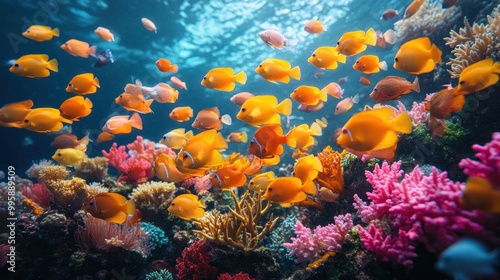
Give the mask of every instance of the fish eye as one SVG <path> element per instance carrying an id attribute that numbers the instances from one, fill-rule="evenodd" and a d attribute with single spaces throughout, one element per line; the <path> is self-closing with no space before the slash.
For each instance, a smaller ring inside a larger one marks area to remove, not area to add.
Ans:
<path id="1" fill-rule="evenodd" d="M 72 83 L 69 83 L 68 86 L 71 87 L 73 86 Z"/>
<path id="2" fill-rule="evenodd" d="M 175 202 L 174 204 L 172 201 L 171 206 L 175 206 Z"/>
<path id="3" fill-rule="evenodd" d="M 314 53 L 313 52 L 312 57 L 316 57 L 316 54 Z"/>
<path id="4" fill-rule="evenodd" d="M 254 183 L 255 182 L 250 182 L 249 185 L 253 185 Z"/>
<path id="5" fill-rule="evenodd" d="M 340 45 L 340 42 L 338 40 L 337 45 Z"/>
<path id="6" fill-rule="evenodd" d="M 25 118 L 24 123 L 29 123 L 29 121 L 30 120 L 26 119 Z"/>
<path id="7" fill-rule="evenodd" d="M 359 62 L 359 60 L 354 63 L 358 64 Z"/>
<path id="8" fill-rule="evenodd" d="M 89 205 L 92 206 L 95 204 L 92 202 L 90 202 Z"/>
<path id="9" fill-rule="evenodd" d="M 13 65 L 15 66 L 13 67 L 19 67 L 21 66 L 17 63 Z"/>
<path id="10" fill-rule="evenodd" d="M 460 81 L 459 84 L 461 85 L 465 84 L 465 81 Z"/>
<path id="11" fill-rule="evenodd" d="M 241 112 L 245 112 L 246 110 L 246 108 L 241 108 Z"/>
<path id="12" fill-rule="evenodd" d="M 273 188 L 268 188 L 268 191 L 271 192 L 273 191 Z"/>
<path id="13" fill-rule="evenodd" d="M 396 56 L 394 60 L 396 61 L 394 62 L 398 62 L 398 58 Z"/>
<path id="14" fill-rule="evenodd" d="M 184 154 L 183 158 L 185 159 L 188 158 L 188 155 Z"/>
<path id="15" fill-rule="evenodd" d="M 62 154 L 60 153 L 56 154 L 59 156 L 62 156 Z"/>
<path id="16" fill-rule="evenodd" d="M 343 129 L 342 132 L 343 134 L 347 134 L 348 132 L 348 130 L 347 129 Z"/>
<path id="17" fill-rule="evenodd" d="M 166 136 L 163 136 L 162 139 L 166 139 Z"/>
<path id="18" fill-rule="evenodd" d="M 258 67 L 263 67 L 261 63 Z"/>
<path id="19" fill-rule="evenodd" d="M 203 80 L 206 80 L 208 78 L 205 76 L 204 75 Z"/>

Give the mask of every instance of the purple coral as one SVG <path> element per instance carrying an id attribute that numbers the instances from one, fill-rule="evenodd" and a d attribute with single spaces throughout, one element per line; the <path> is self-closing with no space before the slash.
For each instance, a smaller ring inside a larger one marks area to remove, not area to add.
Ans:
<path id="1" fill-rule="evenodd" d="M 476 152 L 475 157 L 479 159 L 480 161 L 473 160 L 468 158 L 466 159 L 462 159 L 459 164 L 459 167 L 464 169 L 464 173 L 469 176 L 480 177 L 488 179 L 495 188 L 500 188 L 500 132 L 495 132 L 492 136 L 492 141 L 489 142 L 482 146 L 475 144 L 471 148 Z"/>
<path id="2" fill-rule="evenodd" d="M 458 202 L 462 192 L 463 183 L 453 182 L 447 178 L 446 172 L 440 173 L 435 167 L 426 177 L 418 167 L 399 181 L 404 172 L 400 170 L 401 161 L 389 165 L 386 161 L 381 167 L 377 164 L 373 172 L 365 171 L 367 181 L 373 186 L 373 191 L 366 194 L 371 201 L 369 206 L 356 195 L 354 205 L 363 222 L 371 223 L 378 219 L 378 223 L 371 224 L 368 231 L 360 229 L 361 238 L 366 248 L 377 253 L 380 258 L 409 267 L 413 264 L 412 259 L 417 255 L 411 254 L 417 241 L 424 244 L 429 252 L 439 253 L 463 236 L 474 236 L 484 240 L 498 242 L 498 238 L 489 230 L 484 228 L 489 218 L 480 212 L 465 210 Z M 386 223 L 390 230 L 382 230 L 381 221 Z M 397 252 L 403 253 L 398 257 Z"/>
<path id="3" fill-rule="evenodd" d="M 295 230 L 296 237 L 291 238 L 292 242 L 283 244 L 284 247 L 290 250 L 290 254 L 297 257 L 296 262 L 301 262 L 306 260 L 313 261 L 321 257 L 328 252 L 339 252 L 343 243 L 350 238 L 348 232 L 353 226 L 353 225 L 350 213 L 334 217 L 334 224 L 329 224 L 323 227 L 317 226 L 313 232 L 302 224 L 299 220 L 296 221 Z"/>

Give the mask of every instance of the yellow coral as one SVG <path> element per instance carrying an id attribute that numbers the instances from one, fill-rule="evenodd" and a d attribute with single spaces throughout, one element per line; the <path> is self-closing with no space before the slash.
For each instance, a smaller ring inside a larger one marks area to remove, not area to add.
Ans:
<path id="1" fill-rule="evenodd" d="M 75 176 L 82 178 L 89 182 L 94 182 L 103 181 L 107 177 L 108 173 L 108 159 L 105 157 L 99 157 L 89 158 L 85 157 L 79 165 L 75 167 Z"/>
<path id="2" fill-rule="evenodd" d="M 55 165 L 53 166 L 46 166 L 40 169 L 38 174 L 38 178 L 40 181 L 45 183 L 51 181 L 63 180 L 63 179 L 67 178 L 70 172 L 66 168 L 66 167 L 59 165 Z"/>
<path id="3" fill-rule="evenodd" d="M 320 185 L 328 189 L 337 194 L 341 193 L 344 189 L 343 169 L 341 163 L 342 158 L 341 154 L 334 150 L 328 145 L 324 150 L 317 155 L 323 166 L 323 171 L 319 173 L 317 177 L 314 181 Z"/>
<path id="4" fill-rule="evenodd" d="M 27 205 L 32 209 L 34 214 L 36 215 L 40 215 L 44 213 L 44 209 L 42 207 L 38 206 L 38 204 L 31 200 L 25 197 L 23 199 L 23 203 Z"/>
<path id="5" fill-rule="evenodd" d="M 161 207 L 166 209 L 169 205 L 173 198 L 173 194 L 176 188 L 174 184 L 167 182 L 162 182 L 152 181 L 146 183 L 140 184 L 133 191 L 130 197 L 135 203 L 137 208 L 142 209 L 152 209 L 157 212 Z"/>

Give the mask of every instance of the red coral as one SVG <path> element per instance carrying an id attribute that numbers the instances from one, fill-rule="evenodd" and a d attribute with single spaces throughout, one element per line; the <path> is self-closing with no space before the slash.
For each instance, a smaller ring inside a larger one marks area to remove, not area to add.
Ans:
<path id="1" fill-rule="evenodd" d="M 47 188 L 44 183 L 37 183 L 33 184 L 22 184 L 21 187 L 22 194 L 27 198 L 32 201 L 36 203 L 40 206 L 44 208 L 48 208 L 53 200 L 53 195 Z"/>
<path id="2" fill-rule="evenodd" d="M 211 260 L 212 262 L 212 257 L 208 253 L 208 246 L 201 240 L 194 243 L 190 246 L 184 249 L 180 257 L 176 259 L 176 263 L 177 277 L 180 279 L 190 279 L 194 280 L 209 279 L 214 279 L 216 276 L 217 268 L 209 264 Z"/>
<path id="3" fill-rule="evenodd" d="M 0 269 L 6 266 L 8 259 L 7 254 L 8 254 L 10 250 L 10 246 L 6 244 L 0 244 Z"/>
<path id="4" fill-rule="evenodd" d="M 240 273 L 233 275 L 228 274 L 230 273 L 223 273 L 218 275 L 217 280 L 254 280 L 254 278 L 251 278 L 249 274 L 244 273 L 240 272 Z"/>

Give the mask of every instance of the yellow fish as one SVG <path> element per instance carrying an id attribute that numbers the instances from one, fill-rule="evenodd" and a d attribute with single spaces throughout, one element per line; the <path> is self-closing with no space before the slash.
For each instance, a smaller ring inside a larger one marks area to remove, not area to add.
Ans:
<path id="1" fill-rule="evenodd" d="M 64 166 L 70 166 L 74 167 L 80 165 L 83 160 L 85 156 L 85 152 L 74 148 L 65 148 L 61 149 L 57 149 L 52 158 L 60 164 Z"/>
<path id="2" fill-rule="evenodd" d="M 500 214 L 500 191 L 493 188 L 491 183 L 486 179 L 479 177 L 469 177 L 466 183 L 466 187 L 464 188 L 462 197 L 460 198 L 460 202 L 471 208 L 497 215 Z"/>
<path id="3" fill-rule="evenodd" d="M 411 132 L 411 120 L 405 111 L 394 118 L 390 119 L 394 112 L 393 108 L 387 107 L 383 107 L 378 109 L 367 110 L 354 114 L 341 129 L 341 133 L 336 142 L 343 148 L 349 148 L 354 150 L 363 152 L 367 151 L 387 149 L 395 146 L 398 141 L 398 133 L 403 133 L 407 134 Z"/>
<path id="4" fill-rule="evenodd" d="M 25 116 L 29 113 L 31 108 L 34 104 L 32 100 L 25 100 L 23 101 L 7 104 L 0 108 L 0 126 L 21 128 Z"/>
<path id="5" fill-rule="evenodd" d="M 234 75 L 234 70 L 231 68 L 214 68 L 207 73 L 202 79 L 201 84 L 208 88 L 218 90 L 229 92 L 235 89 L 235 81 L 241 84 L 245 84 L 247 79 L 246 74 L 242 71 Z"/>
<path id="6" fill-rule="evenodd" d="M 32 131 L 39 132 L 53 132 L 61 130 L 63 126 L 62 122 L 70 124 L 74 122 L 73 121 L 63 118 L 60 113 L 59 109 L 49 108 L 37 108 L 31 110 L 25 117 L 21 126 L 21 127 Z"/>
<path id="7" fill-rule="evenodd" d="M 346 63 L 346 56 L 337 52 L 336 47 L 323 46 L 316 49 L 308 60 L 308 62 L 318 68 L 332 70 L 338 68 L 338 62 L 342 63 Z"/>
<path id="8" fill-rule="evenodd" d="M 301 85 L 293 91 L 289 96 L 298 102 L 303 105 L 315 105 L 319 103 L 320 101 L 322 102 L 326 102 L 327 100 L 327 92 L 319 89 L 319 88 L 312 86 Z"/>
<path id="9" fill-rule="evenodd" d="M 290 115 L 292 110 L 292 103 L 290 99 L 286 98 L 282 102 L 278 104 L 278 101 L 276 97 L 271 95 L 262 95 L 260 96 L 255 96 L 248 99 L 243 103 L 236 117 L 240 120 L 248 124 L 255 126 L 259 126 L 263 124 L 281 124 L 280 114 L 286 115 Z"/>
<path id="10" fill-rule="evenodd" d="M 306 193 L 311 194 L 316 194 L 316 187 L 313 181 L 308 180 L 303 184 L 299 178 L 293 177 L 279 177 L 274 180 L 268 185 L 263 197 L 268 200 L 272 202 L 278 203 L 285 207 L 290 207 L 292 203 L 304 201 L 307 197 Z"/>
<path id="11" fill-rule="evenodd" d="M 248 139 L 248 136 L 246 132 L 245 131 L 242 131 L 238 132 L 231 132 L 225 139 L 226 142 L 234 142 L 232 143 L 241 142 L 246 143 Z"/>
<path id="12" fill-rule="evenodd" d="M 264 191 L 266 190 L 268 185 L 273 181 L 275 180 L 275 175 L 273 171 L 268 171 L 270 172 L 261 173 L 256 175 L 249 181 L 248 185 L 248 189 L 249 189 L 255 192 Z"/>
<path id="13" fill-rule="evenodd" d="M 284 83 L 289 83 L 290 77 L 299 81 L 301 76 L 300 71 L 300 67 L 298 66 L 291 68 L 291 64 L 287 61 L 279 59 L 273 58 L 268 58 L 261 63 L 255 70 L 258 74 L 268 81 L 277 84 L 277 81 Z"/>
<path id="14" fill-rule="evenodd" d="M 323 167 L 321 162 L 318 157 L 311 154 L 307 156 L 299 158 L 296 162 L 294 168 L 294 176 L 300 179 L 304 183 L 309 180 L 311 181 L 315 179 L 318 175 L 318 173 L 323 171 Z"/>
<path id="15" fill-rule="evenodd" d="M 361 30 L 348 32 L 344 33 L 338 41 L 336 47 L 336 51 L 347 56 L 352 56 L 360 53 L 366 50 L 367 45 L 376 46 L 377 36 L 375 30 L 371 27 L 366 33 Z"/>
<path id="16" fill-rule="evenodd" d="M 85 98 L 82 96 L 75 96 L 66 100 L 60 105 L 59 109 L 61 113 L 61 116 L 67 119 L 71 120 L 76 121 L 83 117 L 87 116 L 91 113 L 93 105 L 89 98 Z"/>
<path id="17" fill-rule="evenodd" d="M 52 29 L 52 28 L 48 26 L 38 25 L 31 25 L 26 31 L 22 33 L 23 36 L 35 41 L 40 42 L 51 40 L 54 36 L 59 37 L 59 29 L 57 28 Z"/>
<path id="18" fill-rule="evenodd" d="M 98 78 L 96 77 L 91 73 L 82 73 L 84 74 L 80 74 L 73 77 L 66 88 L 66 92 L 69 92 L 74 93 L 80 95 L 91 94 L 96 92 L 97 88 L 101 87 L 100 86 Z"/>
<path id="19" fill-rule="evenodd" d="M 488 58 L 477 62 L 469 66 L 462 70 L 459 77 L 459 83 L 457 87 L 458 93 L 466 94 L 474 92 L 479 91 L 488 87 L 494 85 L 499 81 L 500 69 L 500 62 L 495 62 L 492 58 Z"/>
<path id="20" fill-rule="evenodd" d="M 168 208 L 168 212 L 184 220 L 191 221 L 191 220 L 203 217 L 204 213 L 205 213 L 204 209 L 205 207 L 201 201 L 200 201 L 196 195 L 192 194 L 183 194 L 174 198 L 171 204 Z"/>
<path id="21" fill-rule="evenodd" d="M 178 170 L 175 164 L 175 159 L 165 154 L 160 154 L 155 160 L 153 164 L 152 171 L 152 175 L 153 175 L 164 181 L 175 183 L 182 181 L 190 177 L 188 174 L 183 173 Z"/>
<path id="22" fill-rule="evenodd" d="M 414 0 L 406 9 L 404 13 L 403 19 L 409 18 L 418 12 L 423 4 L 424 4 L 426 0 Z"/>
<path id="23" fill-rule="evenodd" d="M 191 130 L 187 132 L 186 133 L 184 128 L 178 128 L 180 129 L 175 129 L 167 133 L 161 138 L 160 143 L 163 144 L 172 149 L 176 149 L 177 150 L 182 148 L 187 142 L 187 141 L 193 137 L 193 133 Z"/>
<path id="24" fill-rule="evenodd" d="M 176 164 L 180 171 L 185 172 L 189 172 L 189 169 L 207 169 L 213 166 L 221 165 L 224 161 L 222 155 L 218 150 L 223 150 L 227 148 L 227 144 L 221 134 L 215 130 L 211 129 L 202 132 L 192 137 L 179 152 L 176 160 Z"/>
<path id="25" fill-rule="evenodd" d="M 442 52 L 438 49 L 436 45 L 432 44 L 428 37 L 422 37 L 408 41 L 402 45 L 395 55 L 393 68 L 411 74 L 421 74 L 433 71 L 436 63 L 442 63 L 441 56 Z"/>
<path id="26" fill-rule="evenodd" d="M 18 75 L 31 78 L 35 78 L 46 77 L 50 75 L 50 70 L 58 73 L 58 64 L 56 59 L 48 60 L 49 59 L 48 55 L 42 54 L 31 54 L 29 55 L 25 55 L 16 60 L 14 64 L 10 67 L 9 71 Z"/>
<path id="27" fill-rule="evenodd" d="M 316 142 L 313 136 L 322 136 L 322 130 L 319 123 L 313 122 L 310 127 L 306 124 L 302 124 L 298 126 L 292 128 L 288 134 L 290 138 L 296 139 L 296 143 L 295 147 L 297 150 L 306 151 L 316 143 Z"/>
<path id="28" fill-rule="evenodd" d="M 132 200 L 128 200 L 123 196 L 117 193 L 99 193 L 85 205 L 85 210 L 89 212 L 93 217 L 99 218 L 113 223 L 122 224 L 127 220 L 128 215 L 136 215 L 135 205 Z"/>

